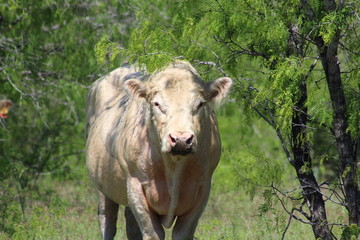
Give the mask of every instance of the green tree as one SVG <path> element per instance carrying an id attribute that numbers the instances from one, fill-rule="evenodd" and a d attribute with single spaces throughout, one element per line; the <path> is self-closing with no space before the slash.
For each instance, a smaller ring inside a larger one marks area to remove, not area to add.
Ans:
<path id="1" fill-rule="evenodd" d="M 339 202 L 346 208 L 349 216 L 348 226 L 343 229 L 349 235 L 357 236 L 360 223 L 360 210 L 359 173 L 357 163 L 360 128 L 360 92 L 359 85 L 360 69 L 359 64 L 360 52 L 359 29 L 360 19 L 358 13 L 360 9 L 359 1 L 327 0 L 276 1 L 264 0 L 247 1 L 233 0 L 213 0 L 195 1 L 186 0 L 177 2 L 171 2 L 165 12 L 146 9 L 138 14 L 139 24 L 132 33 L 128 49 L 116 52 L 120 56 L 128 56 L 126 60 L 146 67 L 151 72 L 175 58 L 187 59 L 200 68 L 205 78 L 214 78 L 214 75 L 228 75 L 236 81 L 233 96 L 246 114 L 259 116 L 274 128 L 281 142 L 288 161 L 294 167 L 302 192 L 302 198 L 288 196 L 293 200 L 301 200 L 297 206 L 288 211 L 290 217 L 311 224 L 315 237 L 322 239 L 334 239 L 329 226 L 337 223 L 328 223 L 326 213 L 325 200 L 333 200 L 322 189 L 329 188 L 336 194 L 336 186 L 344 193 Z M 333 160 L 335 179 L 328 179 L 321 185 L 313 172 L 314 156 L 311 151 L 317 147 L 313 135 L 319 130 L 325 132 L 336 141 L 337 155 Z M 108 40 L 104 39 L 97 44 L 101 52 Z M 274 186 L 273 193 L 277 196 L 282 194 Z M 302 214 L 305 219 L 299 219 L 294 213 Z M 309 211 L 303 211 L 305 205 Z"/>

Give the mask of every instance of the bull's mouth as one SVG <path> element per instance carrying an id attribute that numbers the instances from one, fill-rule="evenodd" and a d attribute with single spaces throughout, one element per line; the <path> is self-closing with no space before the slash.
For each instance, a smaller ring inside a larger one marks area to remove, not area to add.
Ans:
<path id="1" fill-rule="evenodd" d="M 170 154 L 174 155 L 178 155 L 185 156 L 191 154 L 195 153 L 194 152 L 192 148 L 184 149 L 180 149 L 172 148 L 170 152 Z"/>

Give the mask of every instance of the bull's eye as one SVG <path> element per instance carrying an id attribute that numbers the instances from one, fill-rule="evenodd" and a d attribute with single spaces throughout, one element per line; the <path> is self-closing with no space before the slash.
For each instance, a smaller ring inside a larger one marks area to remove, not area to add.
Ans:
<path id="1" fill-rule="evenodd" d="M 202 107 L 204 106 L 202 105 L 206 104 L 204 102 L 200 102 L 200 103 L 197 108 L 200 109 Z"/>
<path id="2" fill-rule="evenodd" d="M 166 114 L 166 110 L 157 102 L 153 102 L 152 105 L 153 103 L 154 108 L 159 110 L 161 113 Z"/>
<path id="3" fill-rule="evenodd" d="M 203 106 L 204 106 L 206 102 L 200 102 L 196 107 L 194 110 L 194 113 L 198 113 Z"/>

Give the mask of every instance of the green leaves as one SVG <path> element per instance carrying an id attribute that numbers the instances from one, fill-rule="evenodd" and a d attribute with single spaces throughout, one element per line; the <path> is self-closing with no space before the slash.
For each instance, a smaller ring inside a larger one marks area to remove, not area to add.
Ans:
<path id="1" fill-rule="evenodd" d="M 354 224 L 351 224 L 351 225 L 344 228 L 341 235 L 341 240 L 356 240 L 360 234 L 360 227 Z"/>
<path id="2" fill-rule="evenodd" d="M 305 78 L 307 71 L 308 70 L 303 67 L 304 65 L 300 58 L 291 57 L 293 58 L 286 58 L 280 62 L 276 66 L 276 70 L 273 70 L 270 79 L 272 79 L 270 89 L 271 87 L 272 92 L 267 92 L 266 95 L 270 95 L 276 105 L 276 111 L 279 118 L 278 127 L 284 130 L 291 128 L 291 123 L 294 112 L 294 107 L 299 99 L 300 93 L 300 84 L 304 84 Z"/>
<path id="3" fill-rule="evenodd" d="M 355 137 L 359 137 L 360 135 L 360 87 L 357 91 L 355 88 L 353 90 L 352 88 L 348 94 L 349 98 L 348 97 L 349 105 L 349 114 L 348 118 L 349 124 L 348 131 Z"/>
<path id="4" fill-rule="evenodd" d="M 113 42 L 111 42 L 108 35 L 104 35 L 95 46 L 94 50 L 97 57 L 97 61 L 101 64 L 104 64 L 106 60 L 108 60 L 113 63 L 117 56 L 123 52 L 125 51 L 117 44 Z"/>
<path id="5" fill-rule="evenodd" d="M 342 16 L 337 12 L 335 11 L 323 17 L 320 23 L 320 29 L 319 34 L 322 38 L 324 41 L 325 45 L 327 45 L 331 42 L 338 36 L 340 28 L 340 21 Z"/>
<path id="6" fill-rule="evenodd" d="M 283 168 L 279 162 L 271 160 L 265 157 L 261 150 L 254 147 L 247 146 L 249 147 L 241 151 L 237 157 L 238 160 L 236 164 L 236 168 L 241 180 L 250 183 L 248 184 L 242 184 L 243 187 L 252 199 L 254 196 L 257 189 L 262 188 L 280 184 L 282 182 L 282 178 Z"/>

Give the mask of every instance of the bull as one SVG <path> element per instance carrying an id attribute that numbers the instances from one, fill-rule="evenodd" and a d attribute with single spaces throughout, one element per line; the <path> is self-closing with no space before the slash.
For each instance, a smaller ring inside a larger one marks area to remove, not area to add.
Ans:
<path id="1" fill-rule="evenodd" d="M 121 67 L 94 82 L 89 90 L 87 102 L 87 142 L 86 157 L 88 172 L 99 193 L 98 213 L 100 229 L 103 239 L 113 239 L 116 233 L 116 226 L 119 204 L 125 206 L 126 232 L 128 239 L 156 240 L 165 238 L 164 228 L 172 228 L 172 239 L 177 240 L 193 239 L 195 230 L 209 197 L 212 175 L 220 159 L 221 145 L 216 117 L 212 106 L 218 104 L 227 94 L 232 84 L 232 79 L 225 77 L 219 78 L 211 82 L 204 82 L 191 64 L 183 61 L 175 61 L 165 68 L 149 76 L 138 71 L 132 66 Z"/>

